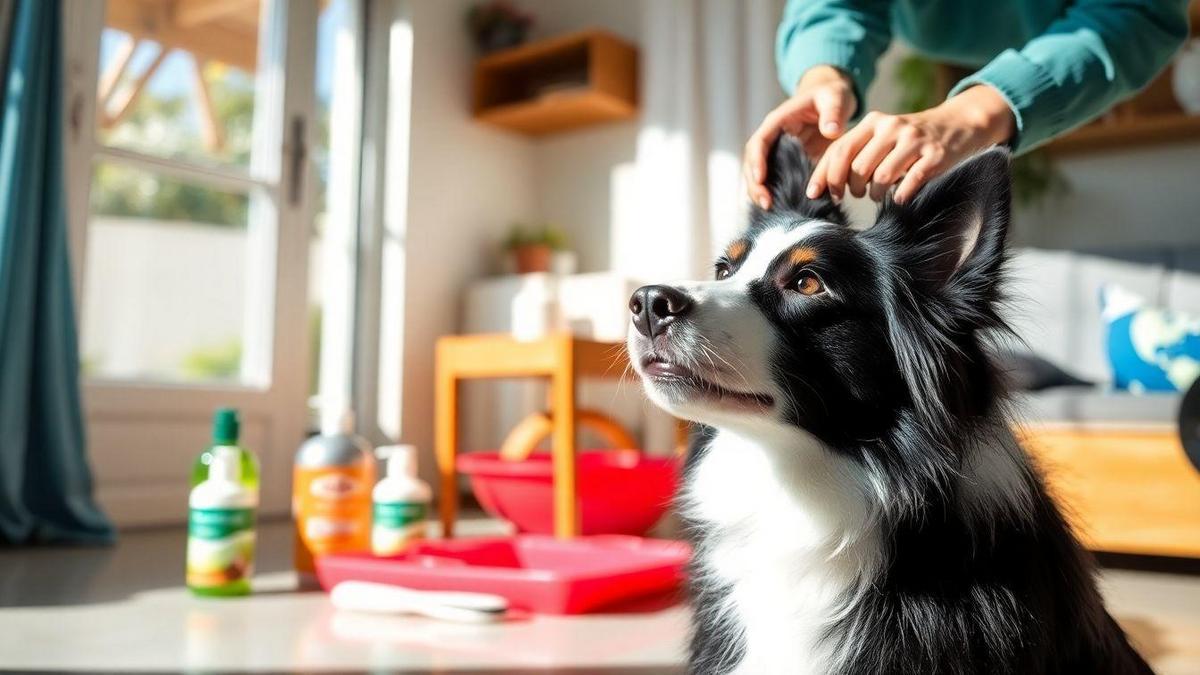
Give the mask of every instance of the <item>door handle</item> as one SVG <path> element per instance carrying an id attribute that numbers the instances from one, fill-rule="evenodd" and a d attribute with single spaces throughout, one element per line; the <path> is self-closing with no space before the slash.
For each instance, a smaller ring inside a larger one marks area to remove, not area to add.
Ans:
<path id="1" fill-rule="evenodd" d="M 288 175 L 287 199 L 290 205 L 295 206 L 300 204 L 304 182 L 304 176 L 307 166 L 306 118 L 302 115 L 296 115 L 291 118 L 289 129 L 289 153 L 290 165 Z"/>

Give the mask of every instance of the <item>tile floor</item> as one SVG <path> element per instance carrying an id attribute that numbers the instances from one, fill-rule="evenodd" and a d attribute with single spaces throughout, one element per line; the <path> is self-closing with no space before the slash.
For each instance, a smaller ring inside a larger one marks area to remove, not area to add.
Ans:
<path id="1" fill-rule="evenodd" d="M 578 617 L 536 617 L 486 626 L 466 626 L 405 617 L 371 617 L 335 612 L 321 592 L 294 592 L 294 578 L 289 571 L 290 531 L 285 523 L 261 527 L 259 572 L 253 597 L 229 600 L 192 598 L 181 585 L 184 534 L 179 528 L 129 533 L 112 549 L 33 549 L 0 551 L 0 672 L 100 670 L 114 672 L 181 671 L 480 673 L 554 672 L 561 673 L 679 673 L 687 617 L 686 608 L 651 602 L 618 614 L 596 614 Z M 1114 612 L 1153 661 L 1160 675 L 1200 674 L 1200 578 L 1107 569 L 1102 585 Z M 485 521 L 470 526 L 478 534 L 497 527 Z"/>

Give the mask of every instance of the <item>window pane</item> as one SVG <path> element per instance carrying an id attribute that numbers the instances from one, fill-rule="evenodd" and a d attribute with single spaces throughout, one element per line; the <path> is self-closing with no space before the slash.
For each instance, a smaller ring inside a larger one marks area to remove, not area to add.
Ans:
<path id="1" fill-rule="evenodd" d="M 241 382 L 246 287 L 249 195 L 222 191 L 108 163 L 96 164 L 92 186 L 83 303 L 83 363 L 85 375 L 94 377 L 187 382 Z"/>
<path id="2" fill-rule="evenodd" d="M 106 26 L 101 39 L 97 126 L 99 140 L 106 145 L 166 157 L 245 167 L 249 164 L 253 115 L 259 15 L 258 0 L 239 2 L 179 3 L 172 0 L 107 0 Z"/>

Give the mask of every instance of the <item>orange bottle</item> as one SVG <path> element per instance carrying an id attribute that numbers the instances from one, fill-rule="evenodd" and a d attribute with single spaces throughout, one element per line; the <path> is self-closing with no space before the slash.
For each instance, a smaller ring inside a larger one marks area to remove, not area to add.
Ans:
<path id="1" fill-rule="evenodd" d="M 367 442 L 353 433 L 353 416 L 348 412 L 343 418 L 337 433 L 314 436 L 303 443 L 296 455 L 294 471 L 292 508 L 295 525 L 294 564 L 303 584 L 308 585 L 315 581 L 314 558 L 323 554 L 369 551 L 371 543 L 371 527 L 372 491 L 375 481 L 375 462 Z"/>

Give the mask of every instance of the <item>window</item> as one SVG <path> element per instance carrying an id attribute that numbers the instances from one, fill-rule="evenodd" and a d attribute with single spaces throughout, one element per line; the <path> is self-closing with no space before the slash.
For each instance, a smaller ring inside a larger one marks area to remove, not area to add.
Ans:
<path id="1" fill-rule="evenodd" d="M 87 425 L 99 500 L 120 525 L 176 520 L 188 491 L 186 466 L 206 443 L 213 408 L 229 404 L 242 410 L 244 440 L 263 462 L 262 507 L 266 513 L 287 511 L 291 456 L 309 429 L 308 399 L 317 349 L 310 341 L 315 323 L 329 323 L 308 291 L 335 282 L 354 258 L 330 267 L 323 242 L 356 231 L 357 127 L 336 120 L 359 118 L 357 97 L 361 92 L 361 58 L 343 59 L 360 51 L 361 0 L 306 2 L 279 0 L 63 0 L 66 26 L 69 214 L 79 302 Z"/>
<path id="2" fill-rule="evenodd" d="M 317 26 L 315 85 L 316 106 L 314 142 L 315 188 L 314 222 L 310 251 L 310 287 L 319 290 L 310 296 L 310 338 L 312 346 L 312 380 L 313 408 L 324 410 L 329 424 L 350 407 L 357 297 L 360 148 L 361 144 L 363 80 L 337 76 L 347 72 L 362 72 L 364 55 L 362 48 L 363 15 L 360 4 L 345 0 L 334 0 L 324 7 Z"/>
<path id="3" fill-rule="evenodd" d="M 144 381 L 269 385 L 269 366 L 249 362 L 248 342 L 270 343 L 271 313 L 266 301 L 272 296 L 269 278 L 254 271 L 272 267 L 272 251 L 255 243 L 272 237 L 274 209 L 254 204 L 271 201 L 251 172 L 254 159 L 261 165 L 277 150 L 256 142 L 269 120 L 258 100 L 273 95 L 257 75 L 262 8 L 258 1 L 188 4 L 158 0 L 108 0 L 100 42 L 95 121 L 96 149 L 91 183 L 82 316 L 82 357 L 88 377 Z"/>

